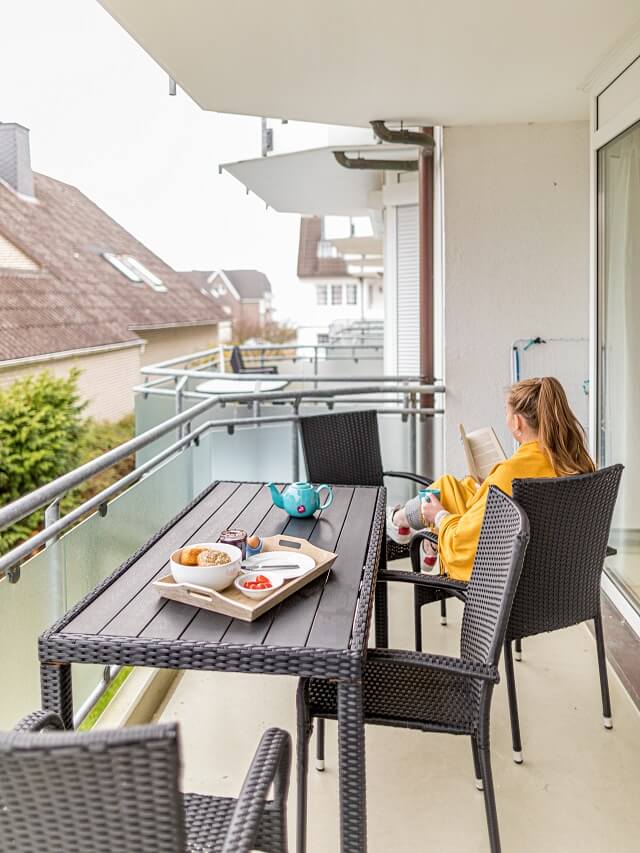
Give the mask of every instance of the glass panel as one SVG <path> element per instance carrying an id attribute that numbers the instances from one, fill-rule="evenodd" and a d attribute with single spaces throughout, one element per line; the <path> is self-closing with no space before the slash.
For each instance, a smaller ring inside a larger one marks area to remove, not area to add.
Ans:
<path id="1" fill-rule="evenodd" d="M 174 515 L 211 481 L 211 436 L 204 438 L 199 445 L 182 452 L 111 502 L 106 516 L 93 515 L 64 535 L 59 541 L 24 564 L 18 584 L 0 583 L 0 681 L 4 685 L 0 713 L 0 728 L 11 728 L 19 717 L 40 706 L 39 671 L 37 656 L 37 637 L 42 632 L 114 570 L 159 528 Z M 74 706 L 77 710 L 101 678 L 102 666 L 77 666 L 73 671 Z"/>
<path id="2" fill-rule="evenodd" d="M 0 682 L 2 686 L 2 699 L 0 703 L 0 730 L 11 729 L 20 717 L 41 707 L 37 645 L 38 636 L 64 612 L 63 567 L 62 546 L 58 543 L 42 552 L 22 566 L 21 579 L 17 584 L 11 584 L 6 580 L 0 581 Z"/>
<path id="3" fill-rule="evenodd" d="M 67 533 L 60 541 L 24 565 L 20 582 L 12 586 L 6 581 L 0 582 L 0 678 L 5 688 L 0 706 L 0 727 L 9 728 L 21 716 L 40 705 L 37 636 L 116 568 L 159 528 L 214 479 L 227 479 L 282 482 L 293 479 L 294 427 L 290 422 L 256 427 L 236 428 L 232 435 L 225 429 L 215 430 L 202 437 L 198 445 L 183 451 L 111 502 L 105 516 L 93 515 Z M 382 415 L 379 421 L 384 464 L 387 469 L 411 470 L 412 465 L 408 438 L 409 428 L 398 415 Z M 77 710 L 101 678 L 102 667 L 74 666 L 74 703 Z M 389 480 L 390 500 L 396 504 L 415 494 L 415 487 L 400 480 Z M 229 406 L 215 411 L 216 419 L 253 415 L 252 409 Z M 290 407 L 262 405 L 263 415 L 284 415 L 290 413 Z M 145 417 L 153 410 L 156 416 L 167 401 L 156 397 Z M 317 414 L 323 407 L 307 405 L 302 414 Z M 300 478 L 305 476 L 304 462 L 298 449 Z M 420 427 L 417 423 L 418 446 L 420 442 Z M 352 408 L 338 405 L 336 411 Z"/>
<path id="4" fill-rule="evenodd" d="M 71 607 L 113 571 L 195 496 L 195 471 L 200 467 L 200 459 L 208 463 L 209 447 L 201 444 L 198 448 L 192 447 L 182 452 L 110 503 L 106 517 L 93 515 L 62 538 L 66 571 L 67 606 Z M 77 666 L 73 671 L 74 705 L 76 710 L 100 678 L 101 667 Z"/>
<path id="5" fill-rule="evenodd" d="M 608 570 L 636 602 L 640 604 L 640 444 L 637 439 L 637 424 L 640 417 L 640 385 L 638 381 L 638 365 L 640 361 L 640 194 L 640 123 L 599 151 L 600 230 L 599 262 L 600 278 L 600 408 L 599 461 L 602 466 L 620 462 L 626 465 L 613 523 L 612 540 L 619 550 L 618 556 L 608 561 Z"/>
<path id="6" fill-rule="evenodd" d="M 226 431 L 216 431 L 211 434 L 212 442 L 212 465 L 215 479 L 245 480 L 261 482 L 276 481 L 291 481 L 293 468 L 293 425 L 288 423 L 280 425 L 269 425 L 236 429 L 232 436 Z M 285 414 L 281 410 L 275 414 Z"/>

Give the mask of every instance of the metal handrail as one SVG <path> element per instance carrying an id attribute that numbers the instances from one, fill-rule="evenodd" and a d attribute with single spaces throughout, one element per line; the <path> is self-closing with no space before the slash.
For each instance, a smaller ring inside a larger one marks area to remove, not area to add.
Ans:
<path id="1" fill-rule="evenodd" d="M 165 368 L 158 365 L 150 365 L 140 369 L 141 374 L 145 376 L 160 376 L 181 377 L 185 376 L 198 379 L 216 379 L 226 381 L 269 381 L 302 382 L 309 381 L 326 383 L 331 382 L 335 383 L 341 381 L 339 377 L 314 375 L 310 378 L 297 374 L 275 374 L 271 375 L 244 373 L 227 373 L 184 368 Z M 358 376 L 357 381 L 376 383 L 380 384 L 406 382 L 420 383 L 422 378 L 412 374 L 404 374 L 400 375 L 372 375 Z M 430 385 L 431 391 L 427 393 L 444 393 L 444 386 Z M 356 377 L 350 377 L 349 381 L 356 381 Z"/>
<path id="2" fill-rule="evenodd" d="M 279 391 L 243 394 L 214 395 L 210 397 L 98 457 L 55 479 L 0 509 L 0 531 L 52 502 L 70 490 L 169 433 L 186 425 L 218 403 L 243 402 L 247 403 L 280 400 L 300 401 L 312 396 L 340 396 L 344 394 L 375 393 L 380 391 L 374 386 L 367 386 L 321 391 L 316 390 L 288 392 Z M 411 388 L 403 387 L 404 393 L 437 393 L 434 386 L 417 386 Z"/>
<path id="3" fill-rule="evenodd" d="M 240 350 L 244 352 L 258 351 L 265 352 L 270 351 L 313 350 L 314 354 L 320 351 L 345 350 L 357 351 L 371 349 L 381 352 L 384 348 L 382 343 L 368 344 L 292 344 L 256 344 L 240 346 Z M 175 357 L 147 366 L 147 370 L 152 367 L 166 368 L 174 365 L 196 360 L 212 355 L 218 355 L 232 352 L 234 345 L 221 345 L 184 356 Z"/>
<path id="4" fill-rule="evenodd" d="M 198 443 L 200 437 L 211 430 L 225 428 L 231 431 L 239 428 L 282 423 L 298 423 L 301 416 L 294 414 L 227 419 L 218 421 L 207 421 L 189 432 L 148 460 L 63 516 L 55 518 L 42 530 L 0 557 L 0 578 L 6 576 L 13 584 L 20 579 L 20 563 L 37 549 L 60 536 L 63 532 L 71 527 L 90 511 L 100 508 L 102 516 L 107 514 L 107 500 L 141 479 L 160 464 L 193 443 Z M 17 521 L 34 511 L 33 502 L 41 498 L 34 498 L 45 486 L 3 508 L 2 513 L 9 513 L 13 508 Z M 376 410 L 379 415 L 428 416 L 443 414 L 444 410 L 432 409 L 383 407 Z M 93 463 L 88 463 L 46 485 L 59 484 L 55 500 L 78 483 L 77 478 L 80 472 L 84 471 Z M 134 444 L 138 439 L 134 439 L 91 462 L 96 462 Z M 415 428 L 412 432 L 411 449 L 415 468 Z M 294 447 L 294 470 L 297 465 L 298 450 L 296 433 Z M 180 418 L 174 417 L 160 426 L 175 424 Z M 139 439 L 157 431 L 157 427 L 142 434 Z M 107 465 L 96 468 L 96 473 L 116 463 L 111 462 Z M 38 503 L 35 508 L 40 508 L 45 503 Z M 191 415 L 194 409 L 190 409 L 186 414 Z M 142 446 L 147 446 L 150 442 L 146 440 Z M 83 481 L 93 475 L 85 475 Z M 125 456 L 118 456 L 117 462 Z M 131 450 L 124 455 L 131 455 Z"/>
<path id="5" fill-rule="evenodd" d="M 296 420 L 295 416 L 286 415 L 246 419 L 230 419 L 223 421 L 209 421 L 201 425 L 160 452 L 150 459 L 84 502 L 64 516 L 57 519 L 42 530 L 8 552 L 0 558 L 0 576 L 8 573 L 10 569 L 50 540 L 59 537 L 64 531 L 72 526 L 91 510 L 103 508 L 106 515 L 106 503 L 108 499 L 139 480 L 146 474 L 180 450 L 194 442 L 198 442 L 199 437 L 211 429 L 221 427 L 237 427 L 243 425 L 275 423 Z M 13 572 L 9 579 L 14 582 L 19 579 L 19 574 Z M 16 501 L 3 509 L 9 509 L 18 502 Z"/>

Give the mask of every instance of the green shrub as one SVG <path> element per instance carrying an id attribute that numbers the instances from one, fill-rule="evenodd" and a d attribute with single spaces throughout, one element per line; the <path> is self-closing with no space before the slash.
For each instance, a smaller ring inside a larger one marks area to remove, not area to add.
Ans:
<path id="1" fill-rule="evenodd" d="M 134 437 L 135 430 L 133 413 L 116 422 L 98 421 L 90 418 L 85 421 L 81 440 L 79 464 L 83 464 L 122 444 Z M 70 492 L 61 502 L 61 511 L 64 515 L 134 469 L 135 458 L 132 454 L 89 480 Z"/>
<path id="2" fill-rule="evenodd" d="M 4 505 L 52 480 L 76 466 L 81 455 L 81 441 L 84 425 L 82 414 L 86 404 L 81 402 L 77 390 L 78 370 L 72 370 L 66 378 L 58 378 L 45 371 L 19 380 L 0 392 L 0 504 Z M 39 511 L 8 530 L 0 533 L 0 554 L 5 552 L 33 533 L 40 523 L 43 513 Z"/>

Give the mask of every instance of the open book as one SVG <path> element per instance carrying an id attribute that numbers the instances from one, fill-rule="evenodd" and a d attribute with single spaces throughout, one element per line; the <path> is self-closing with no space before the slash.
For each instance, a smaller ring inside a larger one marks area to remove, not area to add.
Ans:
<path id="1" fill-rule="evenodd" d="M 467 433 L 461 423 L 459 427 L 469 472 L 476 481 L 481 482 L 486 478 L 496 463 L 504 461 L 507 457 L 495 432 L 492 427 L 484 427 Z"/>

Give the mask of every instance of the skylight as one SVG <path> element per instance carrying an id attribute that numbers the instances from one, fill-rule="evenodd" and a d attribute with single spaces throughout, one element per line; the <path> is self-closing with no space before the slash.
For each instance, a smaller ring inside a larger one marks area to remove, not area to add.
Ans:
<path id="1" fill-rule="evenodd" d="M 130 281 L 136 283 L 145 283 L 157 292 L 165 292 L 168 290 L 160 278 L 145 267 L 141 262 L 130 256 L 117 255 L 117 254 L 106 252 L 102 254 L 103 258 Z"/>
<path id="2" fill-rule="evenodd" d="M 160 292 L 166 292 L 167 288 L 159 277 L 145 267 L 141 262 L 130 256 L 125 256 L 123 259 L 129 267 L 133 269 L 150 287 Z"/>
<path id="3" fill-rule="evenodd" d="M 112 253 L 103 253 L 103 258 L 109 262 L 112 266 L 128 279 L 133 282 L 142 283 L 142 278 L 131 268 L 119 256 Z"/>

